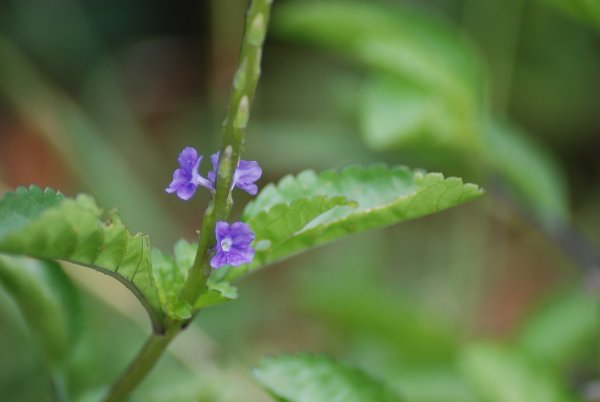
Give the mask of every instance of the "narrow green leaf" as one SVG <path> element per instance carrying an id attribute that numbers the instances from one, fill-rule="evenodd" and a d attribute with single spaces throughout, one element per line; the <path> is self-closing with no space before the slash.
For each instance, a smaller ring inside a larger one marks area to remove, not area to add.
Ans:
<path id="1" fill-rule="evenodd" d="M 297 356 L 282 356 L 264 359 L 259 367 L 254 370 L 254 376 L 262 386 L 276 397 L 288 402 L 372 402 L 398 402 L 402 399 L 380 383 L 358 370 L 346 367 L 328 358 L 320 356 L 299 355 Z"/>
<path id="2" fill-rule="evenodd" d="M 0 283 L 14 299 L 31 331 L 32 337 L 36 342 L 49 365 L 54 369 L 59 369 L 66 361 L 74 349 L 81 330 L 81 313 L 79 296 L 74 286 L 58 264 L 54 262 L 0 255 Z"/>
<path id="3" fill-rule="evenodd" d="M 163 316 L 161 305 L 153 280 L 148 237 L 141 234 L 131 235 L 126 229 L 115 214 L 110 214 L 108 222 L 102 222 L 101 217 L 102 213 L 91 197 L 82 194 L 75 199 L 69 199 L 50 189 L 43 190 L 32 185 L 29 189 L 19 188 L 16 192 L 8 193 L 0 200 L 0 253 L 23 255 L 44 259 L 53 259 L 71 262 L 89 267 L 114 277 L 131 290 L 142 303 L 148 312 L 155 327 L 160 326 Z"/>
<path id="4" fill-rule="evenodd" d="M 585 357 L 596 345 L 600 329 L 600 319 L 597 298 L 592 295 L 583 293 L 579 290 L 560 296 L 551 301 L 525 321 L 517 339 L 517 345 L 520 350 L 550 368 L 559 370 L 565 368 L 568 364 Z"/>
<path id="5" fill-rule="evenodd" d="M 483 192 L 474 184 L 465 184 L 458 178 L 444 178 L 441 174 L 414 172 L 404 167 L 388 168 L 382 165 L 367 167 L 352 166 L 340 171 L 330 170 L 317 174 L 313 171 L 304 171 L 295 177 L 289 176 L 282 179 L 277 186 L 271 185 L 266 186 L 253 202 L 247 205 L 243 219 L 250 224 L 256 233 L 255 247 L 257 251 L 253 264 L 230 268 L 226 276 L 229 282 L 248 273 L 312 247 L 355 233 L 386 226 L 406 220 L 434 213 L 479 197 Z"/>
<path id="6" fill-rule="evenodd" d="M 551 376 L 543 365 L 537 365 L 511 350 L 497 345 L 487 344 L 473 344 L 466 349 L 461 358 L 460 365 L 463 372 L 469 382 L 482 401 L 491 402 L 564 402 L 568 400 L 560 384 L 560 380 Z"/>
<path id="7" fill-rule="evenodd" d="M 411 111 L 421 108 L 417 113 L 424 114 L 431 113 L 430 107 L 433 102 L 439 113 L 454 116 L 454 122 L 460 124 L 461 130 L 452 131 L 455 138 L 445 137 L 443 132 L 434 132 L 438 140 L 460 141 L 461 145 L 467 148 L 477 147 L 481 141 L 478 135 L 481 113 L 481 98 L 484 91 L 483 79 L 478 57 L 453 26 L 432 14 L 424 15 L 408 8 L 396 7 L 385 7 L 379 4 L 350 1 L 306 2 L 296 1 L 282 6 L 275 10 L 273 21 L 275 34 L 301 42 L 320 47 L 344 56 L 376 73 L 383 72 L 401 81 L 415 98 L 410 99 Z M 370 144 L 378 145 L 379 132 L 366 131 L 365 134 Z M 363 120 L 376 120 L 364 114 L 375 109 L 370 108 L 363 111 Z M 400 118 L 414 117 L 399 109 Z M 363 123 L 363 128 L 374 128 Z M 403 103 L 410 101 L 405 95 Z"/>
<path id="8" fill-rule="evenodd" d="M 557 222 L 569 220 L 569 206 L 565 179 L 559 165 L 550 153 L 543 146 L 513 127 L 499 122 L 491 122 L 485 130 L 487 146 L 483 156 L 494 170 L 498 171 L 507 182 L 517 199 L 521 201 L 526 208 L 536 215 L 543 222 L 551 226 Z"/>

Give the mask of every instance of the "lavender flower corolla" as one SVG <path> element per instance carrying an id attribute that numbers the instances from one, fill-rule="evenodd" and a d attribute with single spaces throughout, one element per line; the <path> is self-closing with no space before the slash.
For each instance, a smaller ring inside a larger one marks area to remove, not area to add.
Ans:
<path id="1" fill-rule="evenodd" d="M 248 224 L 241 222 L 236 222 L 231 225 L 223 221 L 219 221 L 216 225 L 216 254 L 210 259 L 210 266 L 216 269 L 226 265 L 238 266 L 252 261 L 255 255 L 255 251 L 251 244 L 255 237 L 255 235 Z"/>

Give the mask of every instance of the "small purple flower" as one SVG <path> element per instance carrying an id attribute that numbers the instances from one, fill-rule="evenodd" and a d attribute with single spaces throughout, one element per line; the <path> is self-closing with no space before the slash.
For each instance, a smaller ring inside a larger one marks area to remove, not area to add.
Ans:
<path id="1" fill-rule="evenodd" d="M 216 225 L 216 238 L 217 242 L 216 249 L 216 253 L 212 258 L 210 262 L 211 267 L 215 268 L 219 268 L 224 265 L 229 265 L 236 266 L 251 262 L 255 256 L 255 251 L 251 246 L 252 241 L 254 240 L 255 236 L 249 225 L 242 222 L 237 222 L 230 225 L 226 222 L 220 220 Z"/>
<path id="2" fill-rule="evenodd" d="M 232 188 L 237 186 L 239 188 L 245 191 L 251 195 L 256 195 L 258 188 L 255 182 L 262 176 L 262 170 L 257 161 L 252 161 L 240 160 L 237 168 L 234 174 L 232 185 Z M 208 179 L 212 184 L 212 188 L 216 189 L 216 183 L 217 173 L 220 156 L 220 152 L 211 155 L 211 159 L 213 167 L 213 171 L 208 173 Z"/>
<path id="3" fill-rule="evenodd" d="M 184 200 L 188 200 L 193 197 L 199 185 L 212 189 L 212 183 L 208 180 L 200 175 L 198 171 L 202 159 L 202 155 L 198 155 L 197 149 L 190 147 L 186 147 L 180 154 L 178 159 L 180 167 L 174 171 L 173 179 L 169 186 L 164 190 L 168 193 L 176 193 L 178 197 Z"/>

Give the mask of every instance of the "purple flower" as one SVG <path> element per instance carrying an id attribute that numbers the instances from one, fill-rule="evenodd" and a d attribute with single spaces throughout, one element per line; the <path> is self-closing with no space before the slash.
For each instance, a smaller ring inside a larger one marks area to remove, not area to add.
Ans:
<path id="1" fill-rule="evenodd" d="M 242 222 L 237 222 L 230 225 L 226 222 L 220 220 L 216 225 L 216 238 L 217 242 L 216 249 L 216 253 L 212 258 L 210 262 L 211 267 L 215 268 L 219 268 L 224 265 L 228 265 L 237 266 L 242 264 L 251 262 L 255 254 L 255 250 L 251 246 L 252 241 L 254 240 L 255 236 L 249 225 Z"/>
<path id="2" fill-rule="evenodd" d="M 232 188 L 237 186 L 239 188 L 245 191 L 251 195 L 256 195 L 258 188 L 255 182 L 262 176 L 262 170 L 257 161 L 252 161 L 240 160 L 233 177 Z M 216 183 L 217 173 L 220 155 L 220 152 L 211 155 L 211 159 L 213 167 L 213 171 L 208 173 L 208 179 L 211 183 L 214 190 L 216 187 Z"/>
<path id="3" fill-rule="evenodd" d="M 202 155 L 198 155 L 197 149 L 190 147 L 186 147 L 180 154 L 178 159 L 180 167 L 174 171 L 173 179 L 169 186 L 164 190 L 168 193 L 176 193 L 178 197 L 184 200 L 188 200 L 193 197 L 199 185 L 212 189 L 213 187 L 210 181 L 200 175 L 198 171 L 202 159 Z"/>

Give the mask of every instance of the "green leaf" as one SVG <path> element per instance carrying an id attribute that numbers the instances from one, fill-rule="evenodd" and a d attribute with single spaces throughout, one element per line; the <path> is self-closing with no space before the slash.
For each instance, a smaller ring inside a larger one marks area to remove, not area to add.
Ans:
<path id="1" fill-rule="evenodd" d="M 279 7 L 274 12 L 273 27 L 276 34 L 304 43 L 315 45 L 344 56 L 376 73 L 384 73 L 401 80 L 403 100 L 397 100 L 394 104 L 410 105 L 410 113 L 398 108 L 398 120 L 408 120 L 416 118 L 412 113 L 420 115 L 432 113 L 434 108 L 436 113 L 451 116 L 459 129 L 452 130 L 453 138 L 446 136 L 444 132 L 433 132 L 439 141 L 460 141 L 465 148 L 477 148 L 481 140 L 478 135 L 481 113 L 481 100 L 484 89 L 481 67 L 478 59 L 469 44 L 465 42 L 454 27 L 432 14 L 424 15 L 408 8 L 380 6 L 372 3 L 351 1 L 305 2 L 296 1 Z M 379 146 L 381 132 L 364 131 L 369 143 Z M 373 123 L 376 119 L 367 113 L 380 109 L 373 109 L 368 105 L 362 112 L 362 119 Z M 372 125 L 363 123 L 363 128 L 372 129 Z M 367 96 L 367 103 L 378 98 Z M 392 109 L 388 104 L 386 111 Z"/>
<path id="2" fill-rule="evenodd" d="M 596 297 L 578 290 L 560 296 L 551 301 L 525 321 L 517 339 L 518 348 L 538 361 L 550 368 L 562 369 L 577 360 L 585 357 L 596 345 L 600 326 L 600 318 L 598 314 L 598 302 Z"/>
<path id="3" fill-rule="evenodd" d="M 563 402 L 568 400 L 560 386 L 560 380 L 550 375 L 544 366 L 537 365 L 511 350 L 492 344 L 475 344 L 466 348 L 461 358 L 460 365 L 465 376 L 482 401 L 491 402 Z"/>
<path id="4" fill-rule="evenodd" d="M 52 368 L 57 369 L 64 365 L 74 348 L 81 332 L 81 312 L 79 296 L 74 286 L 58 264 L 54 262 L 0 255 L 0 283 L 14 299 L 28 326 L 34 339 L 39 347 L 47 362 Z"/>
<path id="5" fill-rule="evenodd" d="M 66 198 L 59 193 L 49 189 L 43 191 L 37 187 L 33 186 L 28 189 L 20 187 L 16 192 L 8 193 L 0 200 L 0 252 L 11 254 L 24 255 L 42 259 L 53 259 L 71 262 L 98 270 L 117 279 L 136 295 L 148 312 L 155 327 L 159 327 L 164 315 L 153 280 L 148 237 L 142 234 L 130 235 L 115 213 L 110 214 L 108 222 L 102 222 L 101 217 L 102 213 L 91 197 L 82 194 L 75 199 Z"/>
<path id="6" fill-rule="evenodd" d="M 237 288 L 233 286 L 227 281 L 217 281 L 214 277 L 210 277 L 207 282 L 208 291 L 201 294 L 194 304 L 194 310 L 198 310 L 232 301 L 238 298 Z"/>
<path id="7" fill-rule="evenodd" d="M 594 27 L 595 29 L 600 30 L 600 3 L 596 0 L 544 0 L 545 3 L 552 5 L 566 14 L 582 22 Z"/>
<path id="8" fill-rule="evenodd" d="M 382 150 L 414 144 L 420 144 L 424 143 L 428 146 L 434 144 L 458 146 L 470 140 L 464 137 L 468 131 L 459 117 L 445 102 L 443 98 L 438 96 L 429 89 L 414 85 L 409 81 L 381 75 L 367 81 L 361 95 L 360 121 L 365 140 L 373 149 Z"/>
<path id="9" fill-rule="evenodd" d="M 254 375 L 258 382 L 268 391 L 281 400 L 292 402 L 364 402 L 368 401 L 387 402 L 400 401 L 401 399 L 383 385 L 356 369 L 349 368 L 335 362 L 328 358 L 319 356 L 299 355 L 297 356 L 283 356 L 264 359 L 259 367 L 254 370 Z"/>
<path id="10" fill-rule="evenodd" d="M 551 226 L 555 223 L 568 220 L 569 214 L 569 206 L 565 179 L 559 165 L 549 152 L 540 144 L 511 126 L 498 122 L 491 122 L 487 127 L 485 134 L 488 145 L 483 156 L 494 170 L 498 171 L 507 182 L 515 196 L 522 202 L 525 207 L 533 213 L 544 223 Z"/>
<path id="11" fill-rule="evenodd" d="M 168 315 L 176 319 L 183 320 L 190 318 L 192 314 L 191 305 L 187 302 L 179 298 L 180 292 L 184 285 L 190 265 L 186 266 L 178 264 L 173 256 L 164 253 L 157 249 L 153 249 L 151 257 L 152 259 L 152 269 L 159 298 L 163 307 L 168 313 Z M 180 245 L 184 241 L 179 241 L 175 246 Z"/>
<path id="12" fill-rule="evenodd" d="M 434 213 L 478 197 L 483 192 L 474 184 L 465 184 L 458 178 L 445 178 L 439 173 L 414 172 L 404 167 L 388 168 L 382 165 L 367 167 L 351 166 L 341 171 L 331 170 L 317 174 L 313 171 L 305 171 L 296 176 L 288 176 L 282 179 L 277 186 L 271 184 L 264 188 L 254 201 L 246 206 L 243 219 L 251 225 L 256 234 L 255 246 L 257 253 L 252 264 L 228 268 L 227 279 L 231 281 L 243 275 L 312 247 L 352 234 L 383 227 L 406 220 Z"/>

